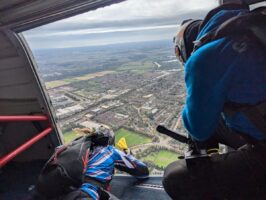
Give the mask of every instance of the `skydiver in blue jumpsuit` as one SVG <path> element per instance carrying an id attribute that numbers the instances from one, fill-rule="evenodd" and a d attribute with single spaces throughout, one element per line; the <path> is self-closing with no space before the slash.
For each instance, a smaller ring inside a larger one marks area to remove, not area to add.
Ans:
<path id="1" fill-rule="evenodd" d="M 142 162 L 138 160 L 134 157 L 125 151 L 121 151 L 117 149 L 113 146 L 114 142 L 114 133 L 109 129 L 102 126 L 97 128 L 95 132 L 96 133 L 92 138 L 93 148 L 91 153 L 87 162 L 87 167 L 84 173 L 84 180 L 82 186 L 78 190 L 74 191 L 62 198 L 64 200 L 95 200 L 114 199 L 118 199 L 108 192 L 107 192 L 109 184 L 112 179 L 114 172 L 115 168 L 128 173 L 138 179 L 145 179 L 149 177 L 149 172 L 147 166 Z"/>
<path id="2" fill-rule="evenodd" d="M 183 119 L 185 126 L 188 131 L 190 136 L 197 142 L 205 142 L 213 138 L 217 137 L 217 133 L 222 132 L 227 135 L 231 135 L 231 140 L 239 136 L 246 141 L 242 144 L 253 142 L 235 151 L 220 155 L 218 154 L 208 157 L 198 157 L 187 161 L 182 160 L 171 163 L 166 169 L 164 175 L 163 184 L 166 191 L 173 199 L 197 200 L 206 199 L 231 199 L 236 200 L 265 199 L 266 195 L 266 134 L 258 129 L 243 112 L 235 112 L 232 116 L 224 111 L 224 107 L 226 103 L 231 102 L 248 105 L 255 105 L 266 100 L 266 62 L 265 49 L 261 48 L 251 41 L 244 44 L 248 46 L 241 45 L 237 39 L 230 37 L 224 37 L 219 39 L 209 42 L 200 47 L 186 60 L 181 57 L 182 62 L 185 63 L 185 79 L 187 90 L 187 94 L 186 103 L 183 112 Z M 244 15 L 248 12 L 248 9 L 237 8 L 235 9 L 225 9 L 218 12 L 208 20 L 200 30 L 198 38 L 194 38 L 194 41 L 215 30 L 224 22 L 233 17 Z M 178 37 L 185 33 L 190 33 L 181 29 L 183 34 L 179 33 Z M 221 128 L 221 119 L 223 126 L 222 131 Z"/>

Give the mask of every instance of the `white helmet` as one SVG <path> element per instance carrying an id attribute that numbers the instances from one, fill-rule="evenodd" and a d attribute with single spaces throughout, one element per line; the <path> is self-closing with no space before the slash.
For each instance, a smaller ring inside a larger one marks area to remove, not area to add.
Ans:
<path id="1" fill-rule="evenodd" d="M 107 126 L 101 125 L 100 127 L 96 128 L 95 133 L 92 137 L 92 141 L 95 145 L 104 146 L 110 145 L 114 145 L 115 139 L 115 135 L 113 131 Z"/>

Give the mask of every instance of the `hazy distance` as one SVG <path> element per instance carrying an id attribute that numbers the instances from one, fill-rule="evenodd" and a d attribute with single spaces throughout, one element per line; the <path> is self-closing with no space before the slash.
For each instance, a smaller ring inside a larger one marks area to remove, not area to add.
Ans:
<path id="1" fill-rule="evenodd" d="M 218 4 L 218 0 L 188 0 L 184 1 L 180 0 L 129 0 L 127 1 L 102 8 L 66 19 L 24 32 L 24 35 L 32 49 L 62 48 L 73 47 L 92 46 L 121 43 L 136 42 L 172 39 L 180 23 L 185 19 L 191 18 L 194 19 L 203 18 L 207 11 Z"/>

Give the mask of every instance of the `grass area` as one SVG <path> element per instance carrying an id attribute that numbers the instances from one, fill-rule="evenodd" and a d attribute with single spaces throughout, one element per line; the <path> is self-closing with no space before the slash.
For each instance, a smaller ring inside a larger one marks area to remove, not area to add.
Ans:
<path id="1" fill-rule="evenodd" d="M 154 63 L 151 61 L 145 61 L 142 66 L 142 68 L 147 69 L 155 68 L 154 67 Z"/>
<path id="2" fill-rule="evenodd" d="M 142 62 L 129 62 L 116 69 L 116 71 L 125 71 L 129 70 L 137 72 L 143 73 L 149 69 L 151 69 L 155 66 L 154 65 L 151 61 L 144 61 Z"/>
<path id="3" fill-rule="evenodd" d="M 78 77 L 73 78 L 78 81 L 82 81 L 92 79 L 98 77 L 104 76 L 104 75 L 113 73 L 113 71 L 104 71 L 100 72 L 91 74 L 88 74 Z"/>
<path id="4" fill-rule="evenodd" d="M 103 76 L 107 74 L 113 73 L 115 71 L 103 71 L 101 72 L 86 74 L 82 76 L 71 78 L 53 81 L 47 82 L 45 84 L 47 88 L 47 89 L 51 89 L 57 87 L 67 85 L 71 83 L 83 81 Z"/>
<path id="5" fill-rule="evenodd" d="M 68 84 L 78 82 L 92 79 L 98 77 L 104 76 L 108 74 L 115 73 L 116 70 L 117 71 L 119 72 L 124 71 L 131 70 L 137 73 L 142 74 L 146 72 L 148 70 L 153 68 L 155 64 L 150 61 L 142 61 L 140 62 L 129 62 L 125 64 L 120 67 L 116 68 L 115 71 L 109 71 L 104 71 L 95 73 L 91 73 L 76 77 L 53 81 L 47 82 L 45 84 L 47 88 L 47 89 L 51 89 L 57 87 L 68 85 Z M 96 85 L 93 86 L 97 86 L 97 83 Z"/>
<path id="6" fill-rule="evenodd" d="M 153 152 L 146 157 L 142 158 L 143 161 L 149 161 L 160 167 L 166 168 L 165 167 L 172 162 L 177 160 L 178 155 L 176 153 L 169 151 L 165 150 L 161 150 L 157 152 Z"/>
<path id="7" fill-rule="evenodd" d="M 68 131 L 70 132 L 63 133 L 65 143 L 67 144 L 74 140 L 76 138 L 80 136 L 75 133 L 77 132 L 72 131 Z"/>
<path id="8" fill-rule="evenodd" d="M 125 137 L 128 145 L 130 147 L 141 144 L 150 143 L 152 140 L 148 137 L 142 135 L 135 132 L 130 131 L 122 128 L 123 129 L 119 129 L 116 133 L 115 131 L 115 142 L 116 144 L 121 137 Z M 76 138 L 80 136 L 75 133 L 77 132 L 72 131 L 68 131 L 70 132 L 63 133 L 65 143 L 69 143 L 70 142 Z"/>
<path id="9" fill-rule="evenodd" d="M 129 147 L 142 144 L 149 143 L 153 140 L 152 139 L 146 136 L 139 134 L 135 132 L 130 131 L 123 128 L 115 132 L 115 143 L 117 143 L 121 137 L 125 137 L 127 143 Z"/>
<path id="10" fill-rule="evenodd" d="M 46 85 L 47 89 L 51 89 L 57 87 L 65 85 L 69 85 L 67 84 L 71 83 L 65 80 L 58 80 L 54 81 L 48 82 L 44 85 Z"/>

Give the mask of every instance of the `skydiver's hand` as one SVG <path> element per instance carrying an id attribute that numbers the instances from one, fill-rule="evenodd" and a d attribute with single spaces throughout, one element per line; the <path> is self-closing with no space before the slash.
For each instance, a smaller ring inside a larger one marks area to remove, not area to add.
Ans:
<path id="1" fill-rule="evenodd" d="M 123 152 L 128 155 L 133 155 L 132 151 L 128 148 L 126 149 L 124 149 Z"/>
<path id="2" fill-rule="evenodd" d="M 123 137 L 121 138 L 120 138 L 116 145 L 118 148 L 126 154 L 130 154 L 131 153 L 129 149 L 125 138 Z"/>

